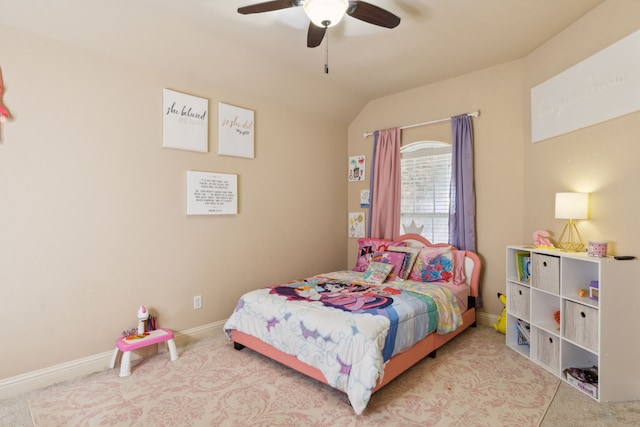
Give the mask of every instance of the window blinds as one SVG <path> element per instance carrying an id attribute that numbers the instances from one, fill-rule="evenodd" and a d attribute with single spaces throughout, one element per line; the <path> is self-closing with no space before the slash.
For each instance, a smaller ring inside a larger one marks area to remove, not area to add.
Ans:
<path id="1" fill-rule="evenodd" d="M 449 192 L 451 175 L 451 152 L 444 154 L 436 154 L 404 156 L 401 161 L 401 175 L 402 179 L 401 200 L 401 233 L 406 233 L 405 227 L 413 220 L 418 227 L 424 226 L 421 234 L 433 243 L 440 243 L 448 241 Z"/>

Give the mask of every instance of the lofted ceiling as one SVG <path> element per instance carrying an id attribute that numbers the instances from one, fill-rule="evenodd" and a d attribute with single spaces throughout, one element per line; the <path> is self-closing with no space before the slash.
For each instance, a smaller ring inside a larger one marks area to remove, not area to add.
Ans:
<path id="1" fill-rule="evenodd" d="M 145 43 L 161 41 L 165 48 L 155 55 L 165 57 L 163 66 L 193 66 L 199 59 L 188 57 L 191 45 L 215 46 L 213 40 L 226 45 L 228 58 L 230 50 L 262 59 L 267 66 L 253 67 L 245 76 L 258 80 L 262 78 L 282 91 L 288 82 L 308 82 L 334 94 L 347 94 L 356 101 L 352 104 L 346 103 L 344 114 L 352 116 L 370 100 L 467 73 L 523 57 L 570 25 L 604 0 L 368 0 L 368 2 L 388 10 L 401 18 L 401 24 L 393 29 L 381 28 L 347 16 L 335 27 L 330 28 L 322 44 L 316 48 L 306 48 L 306 35 L 309 22 L 302 7 L 249 15 L 238 14 L 236 8 L 264 1 L 257 0 L 0 0 L 0 25 L 8 25 L 131 60 L 139 60 L 141 56 L 153 56 L 153 50 L 145 48 Z M 329 74 L 324 74 L 327 38 Z M 202 52 L 194 50 L 193 54 L 202 56 Z M 172 62 L 165 58 L 178 58 Z"/>
<path id="2" fill-rule="evenodd" d="M 463 74 L 525 56 L 599 4 L 600 0 L 367 0 L 373 4 L 388 10 L 401 18 L 401 24 L 393 29 L 381 28 L 347 16 L 336 26 L 328 29 L 329 55 L 329 81 L 371 99 Z M 167 2 L 175 11 L 225 37 L 277 60 L 299 73 L 323 76 L 326 52 L 326 40 L 317 48 L 306 48 L 306 38 L 309 21 L 301 7 L 250 15 L 237 14 L 237 7 L 263 2 L 260 0 L 221 0 L 179 1 Z"/>

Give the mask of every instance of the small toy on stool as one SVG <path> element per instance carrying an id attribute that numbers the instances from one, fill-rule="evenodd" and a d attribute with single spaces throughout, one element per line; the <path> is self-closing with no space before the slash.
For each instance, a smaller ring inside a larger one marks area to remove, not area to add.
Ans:
<path id="1" fill-rule="evenodd" d="M 137 315 L 138 321 L 138 325 L 137 330 L 139 335 L 140 335 L 144 334 L 145 330 L 145 323 L 149 317 L 149 313 L 144 305 L 142 305 L 138 310 Z"/>

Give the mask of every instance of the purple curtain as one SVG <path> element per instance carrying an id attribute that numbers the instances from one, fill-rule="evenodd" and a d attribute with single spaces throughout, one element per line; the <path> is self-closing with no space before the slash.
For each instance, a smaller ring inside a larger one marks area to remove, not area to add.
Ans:
<path id="1" fill-rule="evenodd" d="M 476 207 L 475 198 L 473 160 L 473 132 L 471 118 L 467 114 L 451 117 L 452 131 L 452 166 L 450 196 L 449 223 L 449 243 L 463 250 L 476 251 L 475 215 Z"/>
<path id="2" fill-rule="evenodd" d="M 374 144 L 371 176 L 369 237 L 392 239 L 398 238 L 400 227 L 400 214 L 401 186 L 400 163 L 401 129 L 394 128 L 374 132 Z"/>

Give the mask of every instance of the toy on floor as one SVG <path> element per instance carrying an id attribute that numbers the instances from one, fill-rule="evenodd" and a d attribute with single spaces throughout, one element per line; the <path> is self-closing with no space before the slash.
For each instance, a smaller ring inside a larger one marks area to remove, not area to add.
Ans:
<path id="1" fill-rule="evenodd" d="M 506 334 L 506 296 L 501 293 L 497 293 L 497 295 L 499 299 L 505 307 L 503 309 L 501 314 L 493 325 L 494 329 L 499 332 L 503 334 Z"/>
<path id="2" fill-rule="evenodd" d="M 538 230 L 533 233 L 533 237 L 535 242 L 536 247 L 541 248 L 554 248 L 554 246 L 551 242 L 549 238 L 550 236 L 549 232 L 548 232 L 544 230 Z"/>

